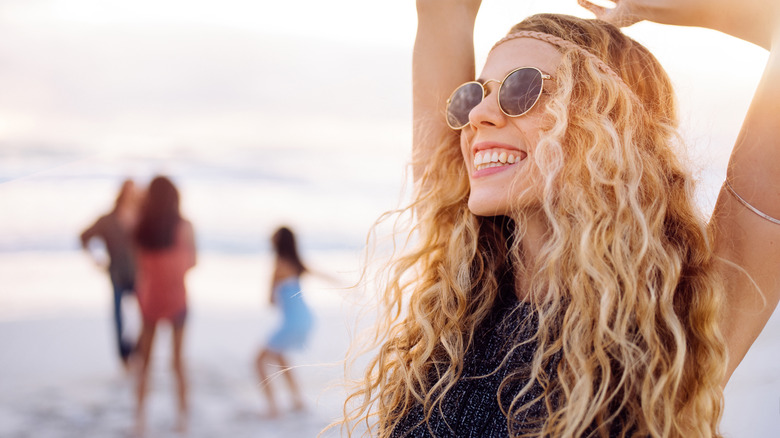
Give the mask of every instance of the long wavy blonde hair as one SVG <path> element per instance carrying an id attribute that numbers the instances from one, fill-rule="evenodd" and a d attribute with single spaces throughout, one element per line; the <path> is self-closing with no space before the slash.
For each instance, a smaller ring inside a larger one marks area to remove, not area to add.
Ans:
<path id="1" fill-rule="evenodd" d="M 416 186 L 414 201 L 407 207 L 416 217 L 406 234 L 415 236 L 413 243 L 390 260 L 380 285 L 380 317 L 374 334 L 378 351 L 345 404 L 345 426 L 351 436 L 357 423 L 367 424 L 370 434 L 386 438 L 413 405 L 421 404 L 428 419 L 462 374 L 465 351 L 475 342 L 475 330 L 498 300 L 500 285 L 522 275 L 530 286 L 524 293 L 539 323 L 532 340 L 537 345 L 531 365 L 507 377 L 504 384 L 521 372 L 530 382 L 505 405 L 510 436 L 554 437 L 609 436 L 611 423 L 623 424 L 623 436 L 679 437 L 716 436 L 722 407 L 722 386 L 727 352 L 717 325 L 723 293 L 704 217 L 694 206 L 693 179 L 679 160 L 676 107 L 670 80 L 658 62 L 646 49 L 606 22 L 542 13 L 528 18 L 511 29 L 542 32 L 573 42 L 604 61 L 622 78 L 623 84 L 608 75 L 579 50 L 559 49 L 562 55 L 555 88 L 543 109 L 547 121 L 531 161 L 538 186 L 543 188 L 542 210 L 549 229 L 544 245 L 531 263 L 523 257 L 524 211 L 513 212 L 512 219 L 477 217 L 468 210 L 469 184 L 462 156 L 452 138 L 436 139 L 436 152 Z M 542 386 L 548 416 L 530 430 L 511 421 L 530 406 L 519 401 L 535 382 Z"/>

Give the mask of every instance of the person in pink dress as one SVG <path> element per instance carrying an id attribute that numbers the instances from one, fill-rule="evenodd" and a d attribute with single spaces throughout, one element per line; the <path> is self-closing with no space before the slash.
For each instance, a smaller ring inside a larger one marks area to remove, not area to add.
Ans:
<path id="1" fill-rule="evenodd" d="M 187 398 L 187 382 L 182 352 L 183 338 L 187 309 L 185 273 L 196 264 L 196 256 L 193 227 L 190 222 L 182 217 L 179 210 L 179 192 L 169 178 L 158 176 L 150 184 L 141 212 L 135 235 L 137 266 L 136 289 L 143 322 L 138 347 L 139 367 L 138 371 L 136 427 L 141 434 L 145 428 L 145 415 L 144 406 L 148 383 L 150 357 L 156 329 L 160 322 L 171 323 L 173 333 L 173 366 L 177 385 L 178 407 L 177 429 L 181 431 L 186 429 L 188 407 Z"/>

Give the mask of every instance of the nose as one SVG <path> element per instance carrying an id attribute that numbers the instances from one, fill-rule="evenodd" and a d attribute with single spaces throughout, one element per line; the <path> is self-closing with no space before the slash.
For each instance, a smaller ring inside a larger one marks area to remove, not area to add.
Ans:
<path id="1" fill-rule="evenodd" d="M 497 95 L 500 82 L 495 80 L 488 80 L 483 85 L 485 92 L 485 96 L 480 103 L 473 108 L 469 114 L 469 121 L 473 128 L 488 127 L 502 127 L 506 122 L 506 117 L 499 107 Z"/>

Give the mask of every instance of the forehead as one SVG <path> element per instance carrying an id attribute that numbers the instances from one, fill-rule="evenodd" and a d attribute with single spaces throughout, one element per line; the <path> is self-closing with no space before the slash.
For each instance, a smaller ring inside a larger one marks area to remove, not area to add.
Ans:
<path id="1" fill-rule="evenodd" d="M 479 79 L 501 79 L 508 73 L 516 68 L 529 66 L 538 68 L 547 74 L 554 74 L 561 60 L 561 55 L 556 47 L 549 43 L 531 38 L 518 38 L 501 43 L 489 54 Z"/>

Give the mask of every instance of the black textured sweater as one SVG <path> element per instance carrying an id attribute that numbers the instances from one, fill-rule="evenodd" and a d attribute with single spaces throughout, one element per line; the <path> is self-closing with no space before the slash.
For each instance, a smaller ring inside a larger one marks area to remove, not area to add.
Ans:
<path id="1" fill-rule="evenodd" d="M 440 409 L 436 408 L 428 422 L 424 421 L 423 405 L 416 404 L 393 431 L 392 438 L 467 437 L 480 438 L 509 437 L 507 419 L 500 408 L 498 395 L 500 384 L 509 374 L 527 367 L 531 362 L 536 346 L 535 342 L 513 349 L 506 363 L 502 365 L 511 345 L 520 340 L 530 339 L 538 326 L 530 306 L 504 294 L 503 300 L 496 305 L 490 315 L 476 330 L 474 341 L 465 354 L 462 376 L 451 390 L 446 393 Z M 522 418 L 514 418 L 513 423 L 525 429 L 539 427 L 539 420 L 544 418 L 547 412 L 542 400 L 521 413 Z M 501 403 L 506 411 L 512 399 L 528 381 L 528 378 L 514 378 L 501 390 Z M 522 405 L 542 395 L 542 388 L 537 384 L 519 401 Z M 554 363 L 549 368 L 554 369 Z"/>

